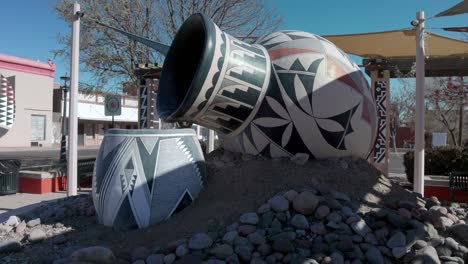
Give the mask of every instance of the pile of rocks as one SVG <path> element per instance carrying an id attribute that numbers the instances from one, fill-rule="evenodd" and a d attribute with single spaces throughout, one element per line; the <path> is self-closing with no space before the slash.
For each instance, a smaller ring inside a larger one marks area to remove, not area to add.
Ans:
<path id="1" fill-rule="evenodd" d="M 64 244 L 69 238 L 66 234 L 75 230 L 79 225 L 73 225 L 76 227 L 66 226 L 60 222 L 65 219 L 72 219 L 78 216 L 94 216 L 95 212 L 90 195 L 82 195 L 59 200 L 57 202 L 44 204 L 23 215 L 17 216 L 10 216 L 6 222 L 0 224 L 0 254 L 5 253 L 17 252 L 25 248 L 33 247 L 43 241 L 50 238 L 53 244 L 57 245 Z"/>
<path id="2" fill-rule="evenodd" d="M 187 239 L 183 239 L 170 243 L 165 248 L 152 249 L 145 247 L 136 248 L 129 259 L 135 264 L 207 263 L 380 263 L 464 263 L 468 258 L 468 227 L 465 223 L 466 209 L 453 202 L 448 206 L 444 206 L 434 197 L 420 203 L 407 201 L 402 201 L 393 208 L 377 208 L 365 214 L 358 212 L 356 205 L 346 194 L 334 191 L 309 189 L 299 192 L 292 190 L 274 196 L 254 212 L 243 213 L 238 221 L 226 227 L 222 232 L 207 233 L 198 233 Z M 117 259 L 107 247 L 92 247 L 78 250 L 65 259 L 59 259 L 55 263 L 67 263 L 72 260 L 100 263 L 108 263 L 125 262 Z"/>
<path id="3" fill-rule="evenodd" d="M 451 203 L 443 204 L 434 197 L 424 200 L 402 201 L 389 207 L 374 208 L 366 213 L 358 211 L 360 204 L 343 193 L 318 187 L 299 191 L 291 190 L 278 194 L 268 200 L 255 211 L 242 214 L 236 222 L 222 229 L 206 233 L 198 233 L 190 237 L 172 242 L 164 247 L 136 247 L 130 257 L 117 258 L 109 247 L 101 246 L 67 248 L 65 253 L 55 257 L 55 264 L 77 261 L 81 263 L 133 263 L 137 264 L 206 263 L 380 263 L 464 263 L 468 258 L 468 226 L 465 222 L 467 212 L 464 204 Z M 73 231 L 73 228 L 62 225 L 59 221 L 65 217 L 90 216 L 94 214 L 90 196 L 78 196 L 39 208 L 21 218 L 13 216 L 0 226 L 1 238 L 0 253 L 18 251 L 28 247 L 38 247 L 46 237 L 59 246 L 68 241 L 65 233 Z"/>

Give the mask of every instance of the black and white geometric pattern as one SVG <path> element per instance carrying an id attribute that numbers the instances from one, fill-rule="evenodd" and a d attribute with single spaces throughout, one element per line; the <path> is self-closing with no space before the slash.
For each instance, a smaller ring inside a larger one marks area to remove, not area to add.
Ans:
<path id="1" fill-rule="evenodd" d="M 148 128 L 148 122 L 147 118 L 148 112 L 147 114 L 148 106 L 148 99 L 149 97 L 147 83 L 145 78 L 141 77 L 139 81 L 140 81 L 139 86 L 139 114 L 138 113 L 139 119 L 139 129 L 143 129 Z"/>
<path id="2" fill-rule="evenodd" d="M 15 97 L 15 76 L 7 77 L 0 74 L 0 137 L 7 133 L 14 123 L 15 119 L 16 110 Z"/>
<path id="3" fill-rule="evenodd" d="M 387 129 L 386 125 L 387 114 L 386 110 L 387 90 L 387 81 L 380 80 L 375 82 L 375 95 L 377 107 L 378 119 L 378 130 L 377 137 L 373 152 L 373 159 L 375 163 L 380 163 L 385 164 L 386 148 L 386 129 Z"/>
<path id="4" fill-rule="evenodd" d="M 111 130 L 105 137 L 100 149 L 96 163 L 93 181 L 93 199 L 100 222 L 105 225 L 120 229 L 141 228 L 153 225 L 164 220 L 189 205 L 199 194 L 203 186 L 203 179 L 205 172 L 203 154 L 193 130 L 179 129 L 181 130 L 165 130 L 161 134 L 156 130 L 140 130 L 129 132 L 131 130 Z"/>
<path id="5" fill-rule="evenodd" d="M 370 89 L 364 77 L 357 66 L 341 51 L 328 41 L 318 36 L 309 33 L 297 31 L 282 31 L 260 38 L 257 43 L 264 45 L 268 50 L 272 63 L 272 74 L 265 97 L 254 119 L 238 137 L 224 137 L 225 145 L 228 149 L 254 154 L 260 154 L 271 157 L 291 156 L 297 153 L 306 153 L 314 157 L 326 157 L 350 155 L 366 157 L 372 148 L 375 136 L 376 116 L 375 106 Z"/>
<path id="6" fill-rule="evenodd" d="M 266 50 L 262 47 L 258 45 L 250 45 L 240 41 L 222 32 L 216 27 L 216 42 L 215 54 L 211 68 L 194 106 L 188 111 L 187 115 L 191 116 L 195 123 L 208 127 L 227 134 L 235 135 L 242 131 L 254 116 L 259 107 L 267 88 L 270 74 L 270 67 Z"/>

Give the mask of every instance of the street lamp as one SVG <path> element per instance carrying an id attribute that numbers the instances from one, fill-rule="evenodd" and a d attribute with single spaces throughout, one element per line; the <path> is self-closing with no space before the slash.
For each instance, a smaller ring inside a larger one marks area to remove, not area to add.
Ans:
<path id="1" fill-rule="evenodd" d="M 66 162 L 66 121 L 67 111 L 66 113 L 67 105 L 67 93 L 70 87 L 70 77 L 66 76 L 62 76 L 60 77 L 61 83 L 60 88 L 63 94 L 62 99 L 63 97 L 63 105 L 62 109 L 63 111 L 62 122 L 61 135 L 62 133 L 61 139 L 60 158 L 60 162 L 63 164 L 67 163 Z"/>

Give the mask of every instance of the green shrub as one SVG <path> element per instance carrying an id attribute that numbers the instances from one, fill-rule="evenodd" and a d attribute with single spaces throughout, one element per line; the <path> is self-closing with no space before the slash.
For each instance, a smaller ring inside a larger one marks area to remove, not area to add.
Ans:
<path id="1" fill-rule="evenodd" d="M 405 171 L 408 181 L 412 183 L 414 182 L 414 152 L 412 151 L 410 151 L 405 153 L 403 163 L 404 163 Z"/>
<path id="2" fill-rule="evenodd" d="M 428 149 L 425 150 L 425 175 L 447 175 L 451 172 L 456 171 L 468 171 L 468 148 L 440 147 Z M 404 161 L 405 171 L 409 182 L 413 183 L 414 177 L 414 152 L 407 152 L 404 156 Z"/>

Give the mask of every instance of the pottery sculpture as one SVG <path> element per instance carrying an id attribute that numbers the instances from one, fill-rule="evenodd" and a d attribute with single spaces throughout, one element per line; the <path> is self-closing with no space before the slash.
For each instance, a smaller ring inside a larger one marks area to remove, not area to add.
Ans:
<path id="1" fill-rule="evenodd" d="M 142 228 L 161 222 L 189 205 L 199 194 L 203 186 L 203 179 L 205 174 L 204 159 L 202 151 L 194 131 L 189 129 L 152 130 L 154 129 L 134 130 L 111 129 L 105 136 L 97 156 L 93 181 L 93 200 L 100 223 L 118 229 Z"/>
<path id="2" fill-rule="evenodd" d="M 243 42 L 223 32 L 207 17 L 201 14 L 194 14 L 183 23 L 166 55 L 159 84 L 159 91 L 157 95 L 157 109 L 162 120 L 169 122 L 190 121 L 222 133 L 222 143 L 225 148 L 243 153 L 256 154 L 273 157 L 292 156 L 298 153 L 306 153 L 316 158 L 344 156 L 356 156 L 366 158 L 374 145 L 377 126 L 376 105 L 367 82 L 357 65 L 343 52 L 330 42 L 320 36 L 300 31 L 280 31 L 261 37 L 253 45 Z"/>

